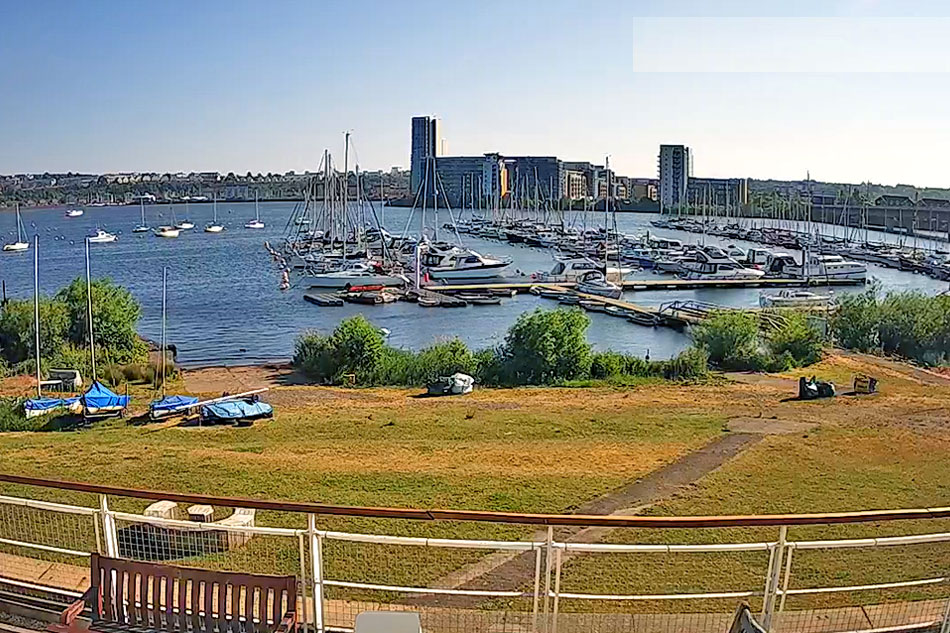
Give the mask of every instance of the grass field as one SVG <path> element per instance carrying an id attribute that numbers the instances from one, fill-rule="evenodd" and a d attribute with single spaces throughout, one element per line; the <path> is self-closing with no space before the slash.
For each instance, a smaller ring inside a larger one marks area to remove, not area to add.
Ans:
<path id="1" fill-rule="evenodd" d="M 119 421 L 76 432 L 0 434 L 0 472 L 166 490 L 359 505 L 566 513 L 666 465 L 729 432 L 728 421 L 740 418 L 760 422 L 765 431 L 772 420 L 809 423 L 812 427 L 792 434 L 768 435 L 717 470 L 642 511 L 653 514 L 734 514 L 831 511 L 949 505 L 950 383 L 895 363 L 836 355 L 808 371 L 846 385 L 855 372 L 866 371 L 883 379 L 882 394 L 871 397 L 846 396 L 819 402 L 787 401 L 795 389 L 795 376 L 746 376 L 700 385 L 657 384 L 626 388 L 480 390 L 462 399 L 423 399 L 398 389 L 351 390 L 278 385 L 267 395 L 278 416 L 248 428 L 185 428 L 168 425 L 129 426 Z M 760 588 L 767 557 L 759 554 L 645 556 L 596 554 L 574 558 L 564 565 L 564 591 L 635 593 Z M 940 576 L 950 563 L 945 546 L 915 546 L 868 551 L 798 552 L 793 569 L 793 588 L 892 581 L 897 566 L 903 579 Z M 478 553 L 460 551 L 406 552 L 407 548 L 341 544 L 327 556 L 335 577 L 361 577 L 390 582 L 430 582 L 478 558 Z M 489 539 L 529 537 L 535 531 L 528 526 L 331 518 L 321 518 L 321 527 L 401 534 Z M 725 542 L 775 539 L 777 528 L 732 530 L 615 530 L 603 537 L 610 542 Z M 830 538 L 950 530 L 948 521 L 791 529 L 790 539 Z M 260 560 L 292 572 L 293 556 L 283 558 L 287 544 L 254 541 L 239 555 L 248 565 Z M 793 598 L 792 608 L 876 601 L 881 592 Z M 258 524 L 303 527 L 301 516 L 262 512 Z M 946 586 L 888 592 L 887 598 L 946 595 Z M 204 395 L 218 391 L 212 375 L 202 374 L 184 386 Z M 89 504 L 84 495 L 32 489 L 30 495 Z M 114 508 L 141 511 L 145 502 L 117 498 Z M 25 493 L 23 488 L 3 486 L 4 492 Z M 631 604 L 622 603 L 603 607 L 630 610 Z M 0 387 L 7 393 L 18 388 L 8 382 Z M 590 607 L 565 603 L 566 610 Z"/>

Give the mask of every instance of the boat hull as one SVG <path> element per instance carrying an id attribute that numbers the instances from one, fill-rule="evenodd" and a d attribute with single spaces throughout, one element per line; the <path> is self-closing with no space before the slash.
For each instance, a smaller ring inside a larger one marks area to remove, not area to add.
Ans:
<path id="1" fill-rule="evenodd" d="M 353 276 L 354 277 L 315 275 L 307 278 L 310 288 L 341 289 L 356 286 L 377 285 L 390 287 L 401 286 L 405 283 L 403 278 L 387 275 Z"/>

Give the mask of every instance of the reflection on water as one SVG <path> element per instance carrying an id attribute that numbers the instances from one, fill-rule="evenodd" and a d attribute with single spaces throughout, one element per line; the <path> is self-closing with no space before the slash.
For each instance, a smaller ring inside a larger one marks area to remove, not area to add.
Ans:
<path id="1" fill-rule="evenodd" d="M 118 242 L 91 246 L 93 276 L 107 276 L 130 289 L 142 304 L 143 316 L 138 329 L 144 337 L 159 339 L 161 324 L 161 267 L 169 266 L 168 337 L 179 348 L 179 359 L 186 364 L 219 363 L 237 364 L 290 358 L 295 337 L 307 328 L 330 332 L 341 319 L 360 313 L 391 332 L 390 344 L 417 349 L 437 340 L 457 336 L 474 348 L 498 345 L 519 313 L 541 307 L 553 307 L 555 303 L 525 293 L 498 306 L 472 306 L 462 309 L 424 309 L 402 302 L 378 306 L 319 307 L 303 301 L 304 283 L 282 293 L 278 288 L 280 277 L 262 245 L 264 240 L 280 241 L 295 204 L 269 203 L 260 205 L 265 230 L 245 230 L 242 225 L 254 216 L 254 203 L 219 203 L 219 222 L 227 228 L 220 234 L 207 234 L 202 229 L 212 218 L 211 204 L 191 205 L 188 214 L 197 227 L 172 240 L 131 232 L 139 222 L 138 206 L 89 208 L 81 218 L 65 219 L 62 209 L 21 211 L 27 233 L 40 235 L 41 292 L 52 293 L 83 273 L 83 237 L 98 226 L 120 235 Z M 644 328 L 604 314 L 591 314 L 590 340 L 596 347 L 661 358 L 673 356 L 689 345 L 688 336 L 671 330 Z M 693 299 L 728 306 L 757 306 L 759 289 L 706 289 L 702 290 L 627 292 L 626 299 L 654 307 L 668 301 Z M 463 236 L 466 244 L 480 251 L 513 257 L 512 274 L 525 275 L 551 268 L 553 261 L 550 252 Z M 32 292 L 32 256 L 28 253 L 0 254 L 0 275 L 11 297 L 30 297 Z M 871 274 L 880 279 L 885 289 L 920 289 L 930 293 L 945 290 L 948 284 L 922 276 L 869 265 Z M 619 214 L 617 221 L 620 231 L 633 234 L 650 228 L 651 214 Z M 407 223 L 408 209 L 385 209 L 385 223 L 391 231 L 401 232 Z M 169 223 L 172 216 L 167 206 L 146 208 L 149 225 Z M 5 242 L 16 232 L 13 212 L 0 212 L 0 237 Z M 666 230 L 652 230 L 656 234 L 692 242 L 701 236 Z M 184 208 L 176 207 L 177 217 L 184 218 Z M 835 292 L 854 292 L 853 288 L 838 288 Z M 709 243 L 727 243 L 710 236 Z M 649 272 L 637 276 L 652 279 Z"/>

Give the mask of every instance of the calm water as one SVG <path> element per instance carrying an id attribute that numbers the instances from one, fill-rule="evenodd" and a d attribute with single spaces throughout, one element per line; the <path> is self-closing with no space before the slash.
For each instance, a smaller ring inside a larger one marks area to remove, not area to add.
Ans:
<path id="1" fill-rule="evenodd" d="M 107 276 L 130 289 L 143 306 L 140 334 L 157 341 L 161 330 L 161 268 L 168 265 L 168 337 L 178 346 L 180 362 L 187 364 L 235 364 L 287 359 L 292 355 L 294 338 L 307 328 L 328 332 L 342 319 L 360 312 L 377 325 L 391 329 L 390 344 L 417 349 L 437 340 L 457 336 L 475 348 L 498 344 L 519 314 L 540 306 L 552 307 L 557 304 L 524 293 L 500 306 L 473 306 L 455 310 L 424 309 L 402 302 L 380 306 L 347 305 L 337 308 L 323 308 L 302 301 L 305 283 L 284 292 L 278 290 L 279 274 L 263 246 L 264 240 L 279 242 L 295 204 L 271 203 L 260 205 L 266 230 L 245 230 L 242 225 L 255 214 L 253 203 L 219 204 L 218 216 L 226 231 L 210 235 L 201 230 L 212 218 L 211 204 L 176 206 L 177 219 L 190 218 L 197 226 L 177 239 L 161 239 L 149 234 L 133 234 L 131 229 L 139 223 L 138 207 L 88 208 L 82 218 L 66 219 L 62 209 L 24 210 L 21 215 L 28 235 L 40 235 L 40 284 L 42 293 L 53 293 L 84 272 L 83 237 L 99 226 L 120 236 L 116 243 L 91 245 L 91 268 L 94 277 Z M 672 330 L 643 328 L 606 315 L 592 313 L 589 338 L 596 347 L 666 359 L 689 345 L 688 337 Z M 655 307 L 667 301 L 692 299 L 736 307 L 758 305 L 759 289 L 715 290 L 628 292 L 627 299 Z M 479 251 L 514 257 L 517 274 L 549 270 L 554 262 L 549 252 L 463 236 L 467 245 Z M 32 296 L 32 251 L 25 253 L 0 253 L 0 275 L 11 297 Z M 871 272 L 888 290 L 917 288 L 933 293 L 947 289 L 946 282 L 871 265 Z M 617 220 L 620 231 L 632 234 L 649 228 L 650 215 L 620 214 Z M 408 209 L 386 209 L 383 222 L 394 232 L 402 232 L 408 217 Z M 1 212 L 0 237 L 5 244 L 16 235 L 14 213 Z M 168 206 L 146 208 L 150 226 L 171 222 Z M 653 230 L 655 234 L 692 242 L 700 237 L 675 231 Z M 638 275 L 652 279 L 651 272 Z"/>

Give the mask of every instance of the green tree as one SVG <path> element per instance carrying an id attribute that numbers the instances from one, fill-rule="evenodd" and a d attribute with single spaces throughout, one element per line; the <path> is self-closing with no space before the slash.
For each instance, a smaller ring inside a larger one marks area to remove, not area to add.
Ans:
<path id="1" fill-rule="evenodd" d="M 296 339 L 295 346 L 295 352 L 292 363 L 294 367 L 310 379 L 322 382 L 330 382 L 337 372 L 338 364 L 335 359 L 328 337 L 315 331 L 307 331 Z"/>
<path id="2" fill-rule="evenodd" d="M 548 384 L 559 381 L 587 377 L 591 363 L 591 348 L 586 339 L 586 333 L 590 320 L 584 312 L 577 308 L 566 309 L 560 308 L 553 310 L 538 309 L 533 312 L 522 314 L 508 332 L 502 349 L 503 363 L 503 380 L 515 384 Z"/>
<path id="3" fill-rule="evenodd" d="M 35 357 L 34 305 L 32 300 L 10 300 L 0 310 L 0 355 L 12 365 Z M 55 355 L 66 340 L 69 326 L 69 319 L 66 305 L 61 301 L 42 298 L 39 303 L 40 331 L 40 354 L 42 358 L 47 359 Z"/>
<path id="4" fill-rule="evenodd" d="M 416 362 L 417 371 L 413 381 L 422 384 L 429 383 L 442 376 L 448 376 L 458 372 L 474 375 L 477 367 L 474 356 L 465 343 L 457 338 L 447 341 L 438 343 L 426 348 L 419 353 Z"/>
<path id="5" fill-rule="evenodd" d="M 782 357 L 788 352 L 795 366 L 807 366 L 820 360 L 823 344 L 822 334 L 811 322 L 806 313 L 789 311 L 783 315 L 783 324 L 769 333 L 767 343 L 770 353 L 776 358 Z"/>
<path id="6" fill-rule="evenodd" d="M 329 343 L 337 363 L 337 381 L 344 374 L 355 374 L 357 384 L 365 384 L 371 381 L 376 374 L 383 355 L 384 341 L 381 332 L 362 315 L 357 315 L 341 322 L 330 336 Z"/>
<path id="7" fill-rule="evenodd" d="M 693 329 L 693 337 L 697 345 L 705 349 L 711 363 L 725 369 L 744 370 L 761 368 L 761 354 L 759 350 L 759 318 L 755 313 L 733 310 L 716 312 Z"/>
<path id="8" fill-rule="evenodd" d="M 136 326 L 141 316 L 141 307 L 129 291 L 108 279 L 98 279 L 91 282 L 93 307 L 92 316 L 97 354 L 102 350 L 103 360 L 123 364 L 141 360 L 147 355 L 147 349 L 136 333 Z M 68 335 L 69 340 L 77 346 L 88 343 L 87 295 L 85 280 L 77 278 L 56 295 L 56 299 L 65 303 L 70 324 Z"/>
<path id="9" fill-rule="evenodd" d="M 876 288 L 872 288 L 864 292 L 848 294 L 839 297 L 837 309 L 831 322 L 833 331 L 838 344 L 846 348 L 866 352 L 880 350 L 880 338 L 879 327 L 881 315 Z"/>

